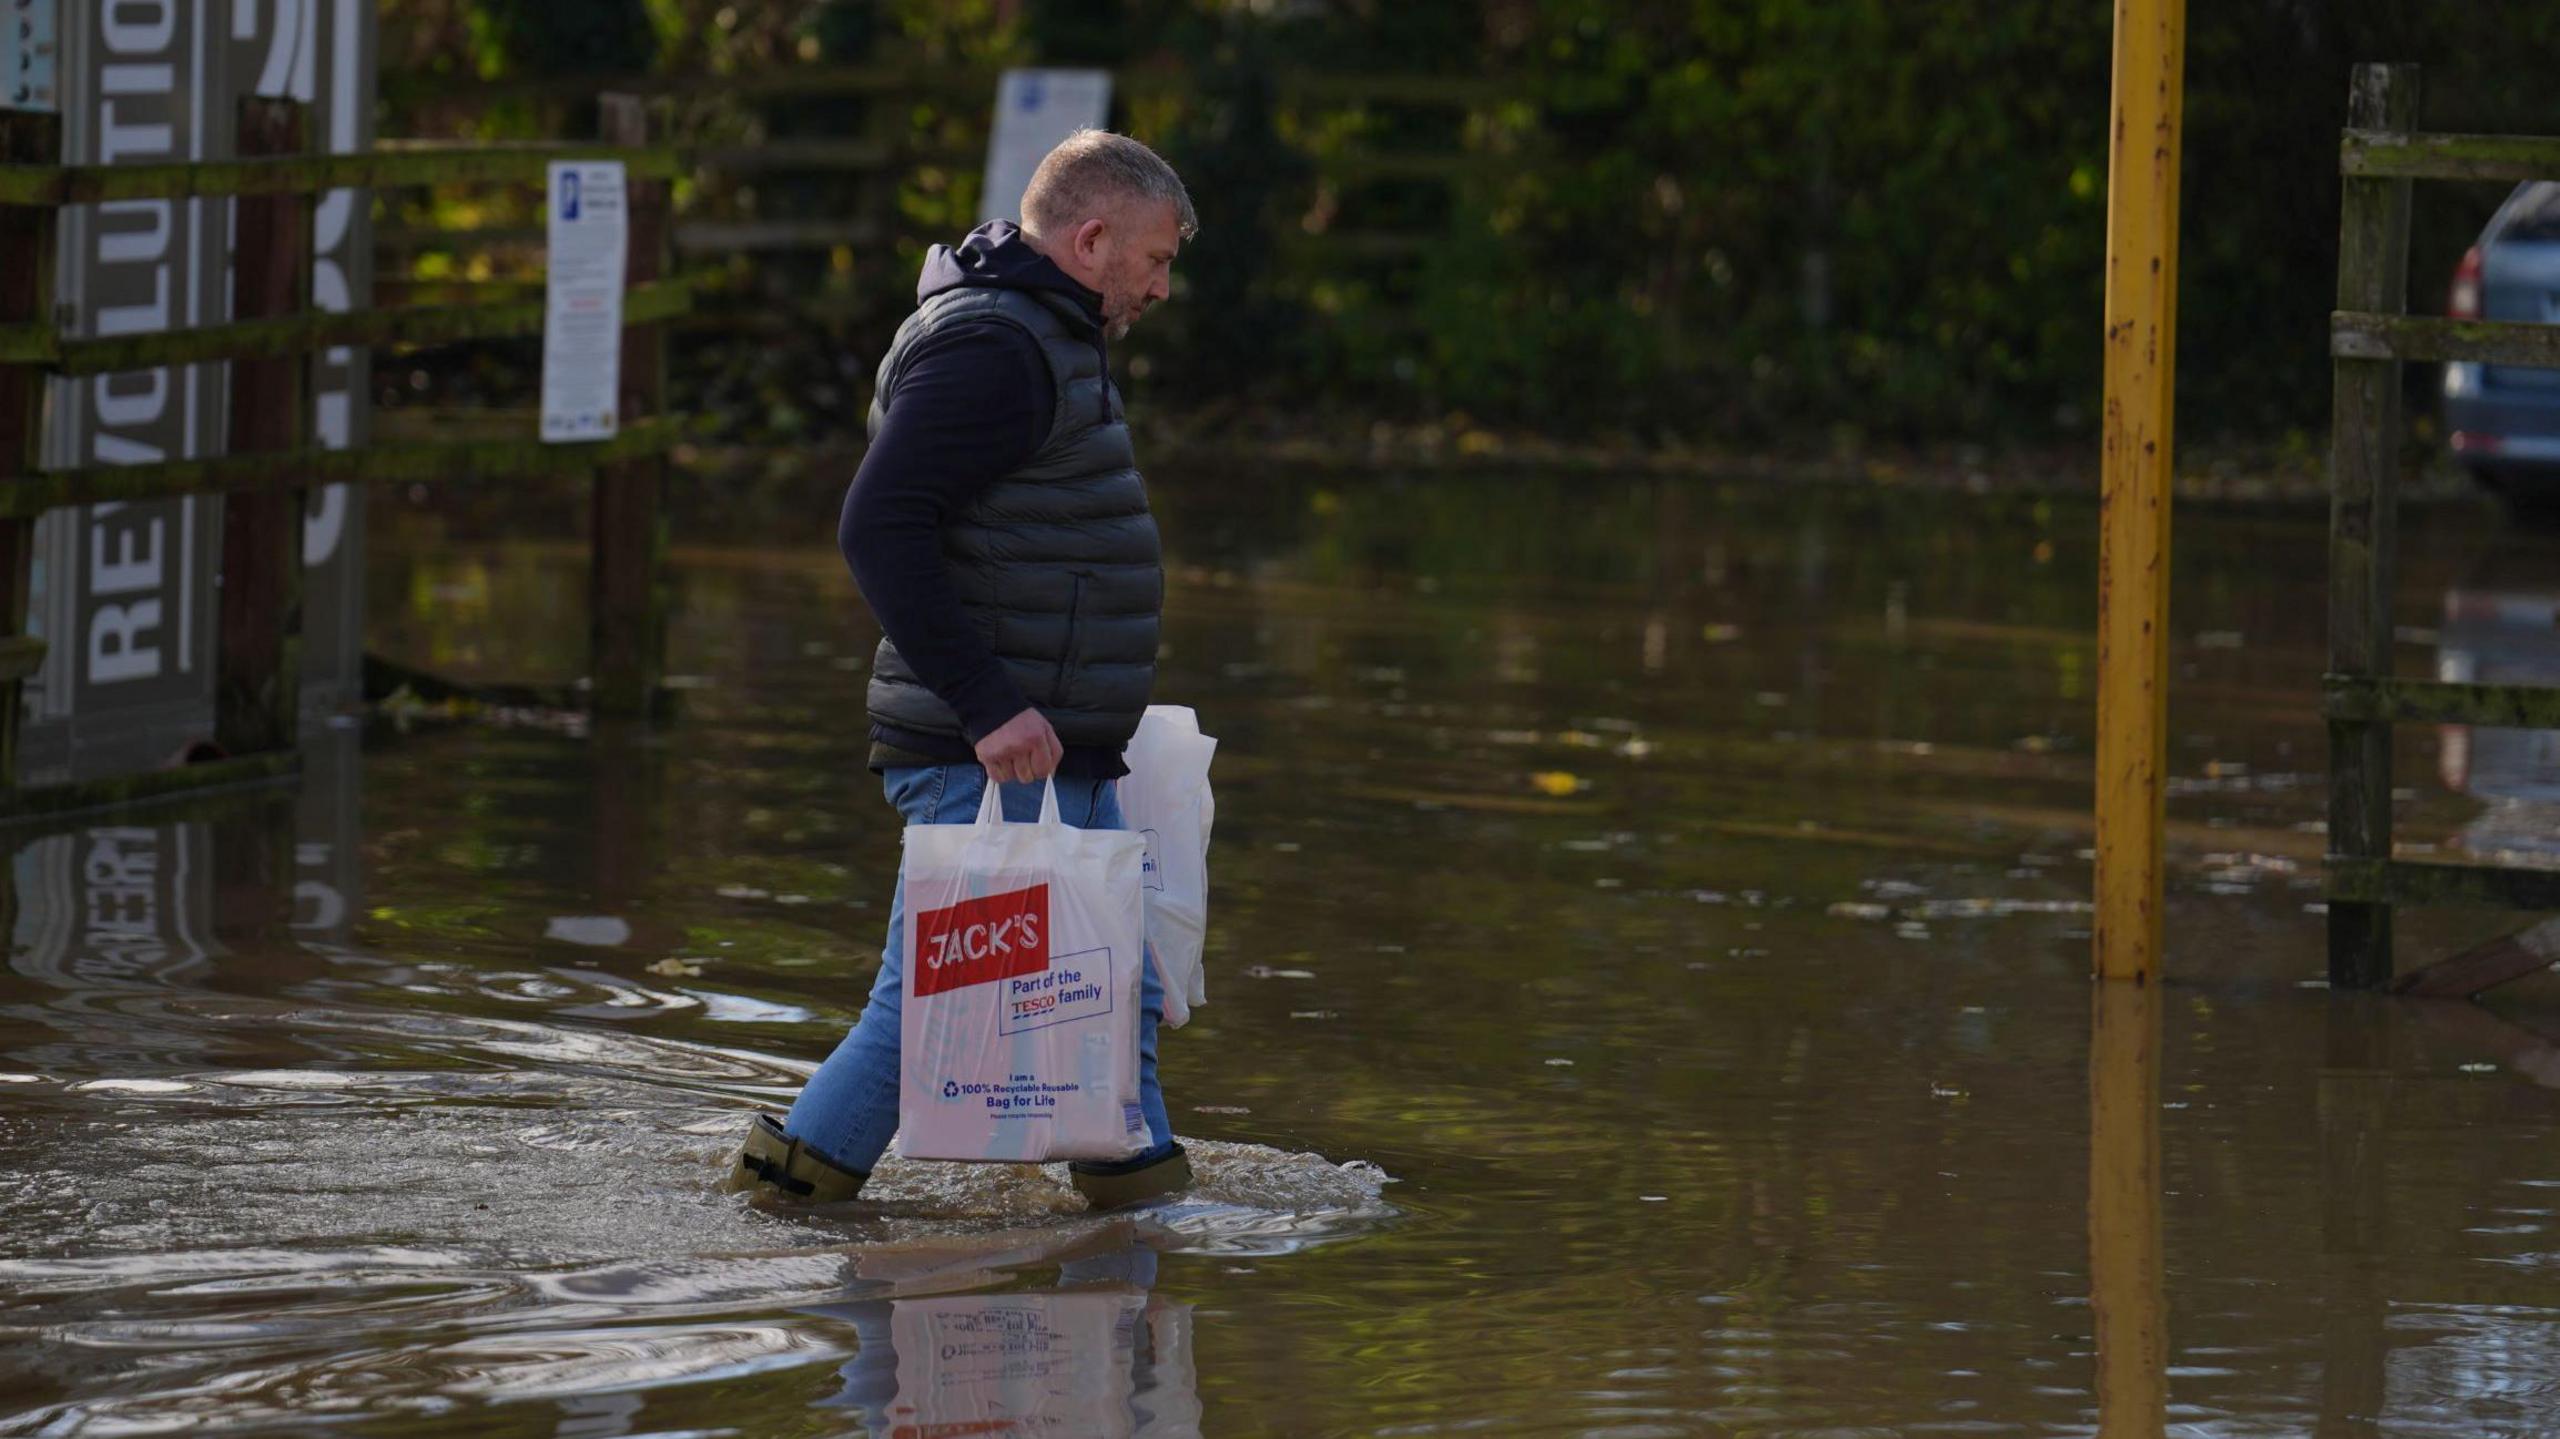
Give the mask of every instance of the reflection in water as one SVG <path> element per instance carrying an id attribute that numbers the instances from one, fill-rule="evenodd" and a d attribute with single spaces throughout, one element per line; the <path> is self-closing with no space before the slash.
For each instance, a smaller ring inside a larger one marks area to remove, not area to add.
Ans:
<path id="1" fill-rule="evenodd" d="M 212 881 L 208 827 L 198 821 L 154 824 L 104 823 L 41 838 L 18 848 L 13 868 L 18 925 L 11 965 L 21 974 L 73 989 L 112 990 L 176 986 L 203 966 L 208 956 L 205 935 L 211 915 Z"/>
<path id="2" fill-rule="evenodd" d="M 2392 1014 L 2372 996 L 2337 996 L 2328 1012 L 2317 1109 L 2322 1177 L 2321 1274 L 2324 1341 L 2318 1439 L 2373 1439 L 2387 1408 L 2389 1293 L 2383 1264 L 2391 1249 L 2385 1182 L 2387 1130 L 2395 1079 L 2391 1054 Z"/>
<path id="3" fill-rule="evenodd" d="M 791 1388 L 749 1404 L 762 1433 L 792 1404 L 845 1409 L 872 1433 L 1198 1434 L 1188 1306 L 1153 1294 L 1160 1248 L 1242 1257 L 1287 1255 L 1372 1226 L 1385 1214 L 1376 1171 L 1198 1138 L 1199 1193 L 1139 1221 L 1087 1219 L 1060 1168 L 887 1165 L 861 1216 L 771 1217 L 715 1193 L 707 1179 L 743 1102 L 796 1091 L 807 1065 L 714 1040 L 726 1025 L 774 1022 L 747 997 L 647 981 L 668 960 L 627 964 L 633 978 L 566 956 L 644 943 L 716 953 L 721 943 L 651 918 L 649 744 L 600 742 L 593 859 L 569 894 L 614 921 L 568 938 L 560 963 L 530 963 L 521 944 L 446 960 L 424 945 L 383 948 L 360 921 L 355 765 L 315 763 L 300 795 L 229 795 L 178 811 L 18 837 L 7 876 L 15 928 L 0 1015 L 0 1070 L 17 1102 L 0 1120 L 0 1333 L 45 1336 L 0 1358 L 0 1433 L 87 1434 L 448 1416 L 468 1404 L 556 1405 L 553 1433 L 598 1436 L 720 1428 L 695 1410 L 730 1385 L 840 1366 L 832 1401 Z M 697 1018 L 699 1033 L 650 1031 L 667 1017 Z M 1047 1266 L 1055 1289 L 1020 1287 Z"/>
<path id="4" fill-rule="evenodd" d="M 873 1436 L 959 1435 L 997 1432 L 1104 1436 L 1187 1436 L 1201 1433 L 1190 1306 L 1155 1294 L 1158 1253 L 1123 1237 L 1120 1246 L 1063 1261 L 1054 1288 L 985 1294 L 871 1299 L 812 1310 L 848 1323 L 858 1337 L 858 1353 L 841 1368 L 842 1389 L 823 1404 L 853 1409 Z"/>
<path id="5" fill-rule="evenodd" d="M 2162 1245 L 2159 1083 L 2161 1038 L 2160 989 L 2156 983 L 2100 980 L 2092 985 L 2089 1222 L 2100 1432 L 2109 1439 L 2147 1439 L 2165 1430 L 2167 1348 Z"/>
<path id="6" fill-rule="evenodd" d="M 218 796 L 197 804 L 78 824 L 52 833 L 18 831 L 7 871 L 11 971 L 60 994 L 52 1004 L 9 1010 L 12 1018 L 57 1030 L 64 1041 L 13 1050 L 21 1064 L 72 1069 L 105 1065 L 129 1079 L 184 1064 L 201 1051 L 203 1037 L 164 1027 L 169 1015 L 154 999 L 206 985 L 224 954 L 326 956 L 350 934 L 358 894 L 359 840 L 354 821 L 360 757 L 353 731 L 325 730 L 305 752 L 306 775 L 299 789 Z M 132 1022 L 157 1010 L 161 1025 Z"/>
<path id="7" fill-rule="evenodd" d="M 2510 539 L 2491 547 L 2472 561 L 2458 582 L 2444 591 L 2435 676 L 2450 683 L 2560 686 L 2560 588 L 2553 587 L 2552 558 L 2545 549 Z M 2463 825 L 2455 840 L 2462 848 L 2495 861 L 2552 863 L 2560 860 L 2560 730 L 2446 725 L 2439 728 L 2438 770 L 2447 789 L 2482 801 L 2481 813 Z"/>
<path id="8" fill-rule="evenodd" d="M 505 714 L 317 756 L 301 792 L 8 835 L 12 949 L 0 1001 L 0 1435 L 315 1430 L 347 1435 L 931 1432 L 1015 1422 L 1035 1432 L 1753 1434 L 2182 1433 L 2443 1436 L 2547 1431 L 2560 1386 L 2560 1088 L 2525 980 L 2489 1011 L 2343 1001 L 2317 988 L 2321 629 L 2319 520 L 2200 514 L 2183 533 L 2170 811 L 2169 983 L 2122 1023 L 2087 996 L 2089 514 L 2069 506 L 1515 476 L 1500 481 L 1164 483 L 1173 564 L 1163 683 L 1224 736 L 1211 1006 L 1164 1043 L 1201 1189 L 1140 1222 L 1093 1216 L 1053 1171 L 941 1164 L 883 1168 L 867 1201 L 837 1214 L 765 1213 L 713 1192 L 710 1176 L 750 1106 L 783 1102 L 851 1020 L 872 972 L 898 847 L 861 760 L 867 629 L 832 550 L 680 550 L 673 662 L 695 680 L 680 724 L 579 733 Z M 396 512 L 379 558 L 376 644 L 399 658 L 502 680 L 574 674 L 583 633 L 495 617 L 554 613 L 585 584 L 579 545 L 474 546 L 411 533 Z M 2415 516 L 2407 536 L 2410 598 L 2440 597 L 2480 538 Z M 2480 813 L 2414 754 L 2403 838 L 2442 843 Z M 2411 946 L 2461 942 L 2464 918 L 2417 912 Z M 439 598 L 461 574 L 485 579 L 479 611 Z"/>
<path id="9" fill-rule="evenodd" d="M 349 943 L 363 900 L 360 801 L 362 752 L 356 729 L 329 720 L 325 726 L 306 724 L 303 751 L 304 773 L 298 788 L 291 831 L 294 875 L 289 921 L 292 935 L 303 947 L 323 951 Z"/>

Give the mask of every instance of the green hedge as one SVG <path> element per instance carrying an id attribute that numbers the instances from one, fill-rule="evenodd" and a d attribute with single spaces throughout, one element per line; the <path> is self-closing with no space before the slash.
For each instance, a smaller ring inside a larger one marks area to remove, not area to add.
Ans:
<path id="1" fill-rule="evenodd" d="M 1041 0 L 1006 27 L 986 0 L 831 0 L 796 10 L 645 0 L 660 68 L 735 73 L 798 61 L 1094 64 L 1174 82 L 1122 107 L 1120 123 L 1165 149 L 1190 180 L 1205 229 L 1179 266 L 1183 295 L 1133 337 L 1132 390 L 1167 414 L 1467 419 L 1494 428 L 1729 444 L 2047 443 L 2095 433 L 2111 8 L 2084 0 L 1724 0 L 1716 4 L 1575 0 L 1242 5 L 1220 0 Z M 2327 415 L 2339 131 L 2351 63 L 2398 59 L 2427 65 L 2427 129 L 2560 132 L 2560 105 L 2537 60 L 2560 42 L 2560 0 L 2468 7 L 2381 0 L 2230 0 L 2190 6 L 2179 377 L 2182 439 L 2317 448 Z M 810 374 L 811 395 L 769 400 L 797 437 L 857 427 L 869 363 L 904 304 L 920 249 L 974 212 L 975 174 L 923 165 L 903 185 L 901 243 L 857 258 L 851 284 L 879 310 L 823 340 L 838 352 L 805 365 L 768 343 L 705 372 L 712 409 Z M 392 0 L 394 24 L 472 15 L 485 73 L 585 72 L 630 36 L 625 0 L 609 35 L 510 0 Z M 2440 306 L 2446 273 L 2505 186 L 2427 186 L 2413 237 L 2412 307 Z M 1293 100 L 1281 80 L 1308 71 L 1498 77 L 1493 98 L 1460 104 Z M 964 150 L 985 128 L 984 101 L 917 100 L 902 125 Z M 763 180 L 754 203 L 775 215 L 841 209 L 843 177 Z M 812 103 L 766 116 L 769 134 L 823 134 L 862 123 L 859 101 Z M 1340 157 L 1384 154 L 1475 160 L 1454 179 L 1360 175 Z M 781 305 L 826 278 L 772 260 L 763 292 Z"/>

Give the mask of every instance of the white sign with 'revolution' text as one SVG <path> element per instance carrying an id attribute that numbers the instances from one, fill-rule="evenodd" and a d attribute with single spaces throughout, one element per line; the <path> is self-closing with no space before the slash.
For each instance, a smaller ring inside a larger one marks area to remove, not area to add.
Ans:
<path id="1" fill-rule="evenodd" d="M 554 162 L 548 166 L 548 267 L 540 409 L 540 438 L 545 442 L 595 441 L 612 437 L 618 431 L 618 389 L 628 224 L 624 167 L 620 162 Z"/>

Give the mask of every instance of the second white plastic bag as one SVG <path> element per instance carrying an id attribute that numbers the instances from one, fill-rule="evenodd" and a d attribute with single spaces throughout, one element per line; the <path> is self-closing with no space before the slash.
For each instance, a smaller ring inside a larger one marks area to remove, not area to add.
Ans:
<path id="1" fill-rule="evenodd" d="M 1145 840 L 1135 832 L 1078 829 L 1060 821 L 1054 785 L 1044 786 L 1041 817 L 1033 823 L 1004 820 L 999 787 L 991 781 L 975 823 L 910 825 L 905 831 L 899 1154 L 907 1158 L 1015 1162 L 1126 1159 L 1150 1143 L 1139 1098 L 1138 1035 L 1144 925 L 1140 878 Z"/>
<path id="2" fill-rule="evenodd" d="M 1146 928 L 1164 988 L 1164 1023 L 1169 1029 L 1185 1025 L 1193 1007 L 1206 1002 L 1202 952 L 1207 913 L 1207 853 L 1216 810 L 1208 773 L 1218 741 L 1201 733 L 1196 712 L 1187 706 L 1150 705 L 1125 753 L 1129 774 L 1119 782 L 1119 800 L 1125 824 L 1146 837 Z"/>

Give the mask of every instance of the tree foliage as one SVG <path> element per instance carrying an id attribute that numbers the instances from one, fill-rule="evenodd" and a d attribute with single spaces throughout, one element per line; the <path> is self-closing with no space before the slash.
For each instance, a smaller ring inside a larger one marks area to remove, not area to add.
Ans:
<path id="1" fill-rule="evenodd" d="M 470 27 L 484 71 L 578 73 L 605 60 L 720 75 L 794 63 L 1085 64 L 1170 80 L 1115 118 L 1171 155 L 1192 186 L 1204 231 L 1182 259 L 1183 300 L 1139 330 L 1133 387 L 1192 412 L 1400 419 L 1463 415 L 1482 425 L 1563 435 L 1822 445 L 2070 439 L 2095 428 L 2106 191 L 2110 8 L 2077 0 L 1418 0 L 1414 1 L 1043 0 L 833 0 L 771 8 L 677 0 L 547 8 L 520 0 L 394 0 L 395 23 Z M 2534 57 L 2560 38 L 2560 0 L 2501 7 L 2418 6 L 2413 0 L 2240 0 L 2189 7 L 2180 377 L 2183 434 L 2267 441 L 2314 434 L 2324 421 L 2338 189 L 2335 160 L 2349 65 L 2365 59 L 2425 63 L 2430 128 L 2535 132 L 2560 126 Z M 973 170 L 933 160 L 901 177 L 896 244 L 835 267 L 881 307 L 841 336 L 857 374 L 895 321 L 922 245 L 965 228 L 976 201 Z M 2422 309 L 2503 187 L 2421 191 L 2411 301 Z M 1287 78 L 1368 73 L 1492 78 L 1487 99 L 1292 98 Z M 892 127 L 948 154 L 983 141 L 986 101 L 918 97 Z M 754 125 L 773 135 L 856 131 L 878 100 L 779 103 Z M 841 177 L 763 180 L 753 198 L 765 215 L 818 215 L 847 203 Z M 804 264 L 771 263 L 775 304 L 827 282 Z M 1352 164 L 1377 157 L 1453 162 L 1446 175 Z"/>

